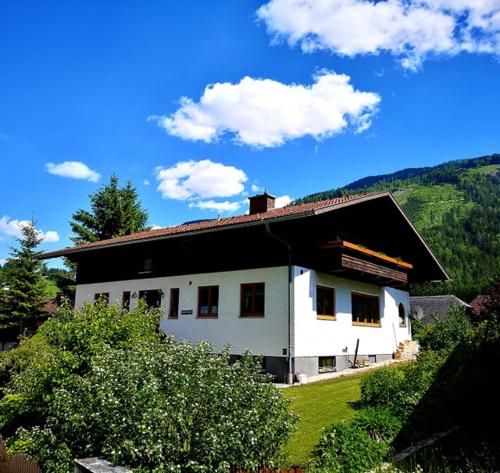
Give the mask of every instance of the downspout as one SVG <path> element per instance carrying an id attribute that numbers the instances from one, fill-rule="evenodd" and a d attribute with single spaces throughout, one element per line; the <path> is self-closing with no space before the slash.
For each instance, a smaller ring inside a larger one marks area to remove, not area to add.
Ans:
<path id="1" fill-rule="evenodd" d="M 287 368 L 286 383 L 291 385 L 293 382 L 293 375 L 291 351 L 291 312 L 292 308 L 291 301 L 291 296 L 293 280 L 292 269 L 292 247 L 290 243 L 281 237 L 275 234 L 271 231 L 269 222 L 266 222 L 265 225 L 266 232 L 273 238 L 282 244 L 287 247 L 288 255 L 288 288 L 287 292 L 288 306 L 288 336 L 287 359 Z"/>

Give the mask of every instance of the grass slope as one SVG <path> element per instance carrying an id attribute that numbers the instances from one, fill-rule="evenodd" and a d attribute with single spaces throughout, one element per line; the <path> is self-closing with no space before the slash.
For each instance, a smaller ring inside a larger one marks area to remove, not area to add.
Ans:
<path id="1" fill-rule="evenodd" d="M 284 389 L 283 394 L 286 398 L 291 399 L 291 410 L 299 415 L 300 419 L 297 430 L 291 440 L 289 446 L 289 464 L 302 465 L 306 464 L 313 448 L 319 441 L 323 429 L 336 420 L 349 419 L 354 413 L 353 403 L 360 400 L 360 381 L 364 375 L 356 375 Z"/>

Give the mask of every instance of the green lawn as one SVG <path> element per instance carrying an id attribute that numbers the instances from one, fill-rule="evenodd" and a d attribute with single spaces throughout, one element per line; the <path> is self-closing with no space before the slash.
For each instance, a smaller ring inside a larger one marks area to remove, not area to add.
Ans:
<path id="1" fill-rule="evenodd" d="M 302 465 L 306 463 L 313 447 L 318 443 L 323 429 L 335 420 L 348 419 L 353 415 L 355 409 L 349 404 L 360 399 L 360 381 L 363 375 L 356 375 L 284 389 L 283 395 L 292 401 L 291 405 L 292 411 L 299 415 L 301 419 L 298 424 L 297 430 L 291 440 L 289 446 L 289 463 L 297 465 Z"/>

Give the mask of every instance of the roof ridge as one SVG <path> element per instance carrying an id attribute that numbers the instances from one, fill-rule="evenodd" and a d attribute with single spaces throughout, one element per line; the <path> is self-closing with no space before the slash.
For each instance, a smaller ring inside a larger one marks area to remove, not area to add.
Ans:
<path id="1" fill-rule="evenodd" d="M 117 245 L 122 243 L 142 241 L 172 235 L 222 228 L 237 224 L 256 223 L 271 219 L 300 217 L 308 214 L 315 215 L 329 210 L 343 204 L 358 200 L 379 196 L 390 195 L 389 191 L 375 191 L 373 192 L 353 194 L 322 200 L 304 203 L 271 209 L 262 213 L 237 215 L 218 219 L 211 219 L 198 222 L 183 224 L 157 229 L 146 230 L 126 235 L 84 244 L 44 253 L 41 258 L 49 258 L 61 256 L 82 250 Z"/>

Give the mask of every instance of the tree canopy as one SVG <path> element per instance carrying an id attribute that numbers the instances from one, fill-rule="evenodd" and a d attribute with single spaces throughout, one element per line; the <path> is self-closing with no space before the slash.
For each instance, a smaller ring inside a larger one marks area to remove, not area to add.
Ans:
<path id="1" fill-rule="evenodd" d="M 41 240 L 33 221 L 21 227 L 22 238 L 17 239 L 20 248 L 11 248 L 11 256 L 2 270 L 1 288 L 0 297 L 1 301 L 0 310 L 0 329 L 19 332 L 32 326 L 42 315 L 42 308 L 48 296 L 48 282 L 44 275 L 44 267 L 38 258 L 37 248 Z"/>
<path id="2" fill-rule="evenodd" d="M 71 239 L 77 244 L 92 242 L 122 236 L 147 229 L 148 213 L 141 205 L 137 192 L 129 180 L 124 187 L 119 187 L 119 178 L 113 173 L 109 183 L 103 186 L 96 192 L 90 195 L 91 211 L 80 209 L 73 214 L 70 224 L 75 235 Z"/>

